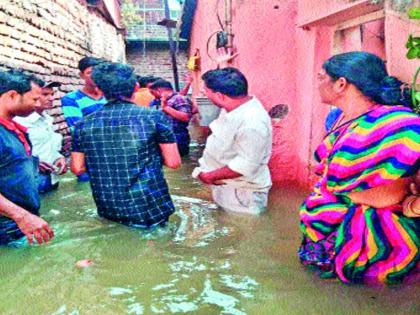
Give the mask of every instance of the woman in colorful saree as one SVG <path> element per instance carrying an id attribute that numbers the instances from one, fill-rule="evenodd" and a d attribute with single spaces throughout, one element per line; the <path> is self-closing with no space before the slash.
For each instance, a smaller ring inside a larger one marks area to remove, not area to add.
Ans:
<path id="1" fill-rule="evenodd" d="M 404 216 L 401 205 L 411 181 L 411 176 L 415 173 L 420 156 L 420 118 L 407 107 L 399 105 L 405 102 L 400 87 L 402 83 L 395 78 L 388 76 L 383 61 L 375 55 L 364 52 L 350 52 L 333 56 L 325 62 L 318 75 L 320 96 L 323 103 L 332 104 L 343 110 L 343 115 L 332 128 L 316 151 L 315 156 L 318 163 L 316 170 L 319 179 L 300 209 L 301 229 L 304 237 L 298 254 L 303 264 L 316 267 L 320 272 L 321 277 L 337 277 L 342 281 L 348 283 L 398 283 L 410 273 L 415 272 L 420 258 L 420 233 L 418 229 L 418 219 Z"/>

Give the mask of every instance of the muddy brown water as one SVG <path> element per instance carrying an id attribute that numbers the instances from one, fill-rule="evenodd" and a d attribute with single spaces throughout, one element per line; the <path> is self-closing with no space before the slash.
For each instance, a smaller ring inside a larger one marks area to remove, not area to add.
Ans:
<path id="1" fill-rule="evenodd" d="M 258 217 L 232 214 L 221 211 L 211 202 L 209 191 L 189 176 L 200 152 L 196 145 L 189 159 L 185 160 L 180 171 L 166 171 L 177 212 L 171 218 L 168 228 L 146 233 L 98 218 L 88 183 L 77 183 L 74 176 L 68 174 L 62 179 L 59 190 L 44 197 L 41 213 L 50 222 L 56 233 L 55 241 L 46 246 L 29 246 L 23 243 L 17 248 L 0 248 L 0 314 L 201 314 L 205 315 L 220 314 L 420 314 L 420 284 L 386 287 L 347 286 L 335 280 L 323 280 L 300 265 L 296 253 L 300 240 L 297 209 L 306 193 L 291 187 L 276 187 L 271 190 L 268 212 Z M 75 263 L 82 259 L 91 259 L 95 264 L 83 269 L 76 268 Z"/>

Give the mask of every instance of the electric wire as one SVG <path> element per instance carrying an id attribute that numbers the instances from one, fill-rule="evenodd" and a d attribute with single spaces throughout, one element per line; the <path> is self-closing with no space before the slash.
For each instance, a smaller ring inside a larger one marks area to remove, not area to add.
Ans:
<path id="1" fill-rule="evenodd" d="M 219 10 L 218 10 L 219 8 L 220 0 L 217 0 L 216 4 L 215 11 L 217 18 L 219 24 L 223 32 L 224 30 L 225 32 L 225 28 L 222 22 L 219 14 Z"/>
<path id="2" fill-rule="evenodd" d="M 206 51 L 207 55 L 213 62 L 217 62 L 210 54 L 210 43 L 212 39 L 216 34 L 220 32 L 219 30 L 214 32 L 209 36 L 206 46 Z M 220 17 L 218 7 L 219 9 L 220 0 L 217 0 L 216 2 L 215 11 L 218 22 L 220 27 L 222 31 L 226 31 L 225 30 L 224 26 Z"/>

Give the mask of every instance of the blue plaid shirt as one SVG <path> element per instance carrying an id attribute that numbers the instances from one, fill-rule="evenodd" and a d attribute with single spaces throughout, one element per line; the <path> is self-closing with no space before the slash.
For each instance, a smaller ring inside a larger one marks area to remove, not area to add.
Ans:
<path id="1" fill-rule="evenodd" d="M 174 211 L 174 206 L 171 200 L 162 169 L 162 157 L 160 152 L 159 143 L 175 143 L 175 139 L 171 125 L 162 112 L 138 106 L 132 103 L 120 101 L 114 101 L 107 104 L 100 110 L 86 117 L 75 126 L 73 141 L 73 152 L 82 152 L 85 156 L 85 161 L 90 180 L 93 196 L 97 206 L 99 215 L 114 221 L 129 225 L 138 224 L 149 226 L 167 219 Z"/>
<path id="2" fill-rule="evenodd" d="M 36 215 L 39 215 L 38 211 L 40 207 L 40 200 L 38 192 L 38 160 L 27 153 L 24 146 L 13 131 L 7 129 L 0 124 L 0 193 L 9 200 Z M 6 244 L 23 236 L 23 234 L 18 228 L 15 222 L 8 218 L 0 215 L 0 245 Z"/>

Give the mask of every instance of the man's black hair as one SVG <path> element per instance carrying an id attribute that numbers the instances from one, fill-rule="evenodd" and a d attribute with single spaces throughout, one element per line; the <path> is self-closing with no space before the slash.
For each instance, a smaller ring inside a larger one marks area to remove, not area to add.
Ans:
<path id="1" fill-rule="evenodd" d="M 210 89 L 215 92 L 219 92 L 230 97 L 239 97 L 248 95 L 248 84 L 247 80 L 244 75 L 238 69 L 231 67 L 226 68 L 210 70 L 203 74 L 202 79 L 204 80 L 206 87 Z"/>
<path id="2" fill-rule="evenodd" d="M 32 74 L 28 75 L 31 82 L 35 83 L 37 85 L 42 88 L 43 87 L 46 85 L 45 81 L 44 81 L 41 79 Z"/>
<path id="3" fill-rule="evenodd" d="M 138 84 L 139 82 L 140 87 L 144 88 L 148 86 L 147 85 L 161 79 L 160 77 L 150 76 L 138 76 L 137 78 Z"/>
<path id="4" fill-rule="evenodd" d="M 102 63 L 106 62 L 104 59 L 93 57 L 86 56 L 81 59 L 80 60 L 78 64 L 78 70 L 79 68 L 80 72 L 84 72 L 87 68 L 92 67 L 93 67 Z"/>
<path id="5" fill-rule="evenodd" d="M 173 90 L 173 87 L 171 83 L 170 82 L 163 79 L 159 79 L 151 84 L 150 89 L 159 89 L 157 88 L 169 89 Z"/>
<path id="6" fill-rule="evenodd" d="M 92 75 L 92 78 L 95 83 L 104 94 L 107 100 L 112 100 L 126 98 L 131 98 L 135 88 L 136 82 L 136 76 L 133 67 L 126 64 L 105 62 L 94 67 Z"/>
<path id="7" fill-rule="evenodd" d="M 32 89 L 31 82 L 32 82 L 42 87 L 45 83 L 34 75 L 30 75 L 20 70 L 13 69 L 8 71 L 0 71 L 0 95 L 1 95 L 9 91 L 13 90 L 22 95 Z"/>

